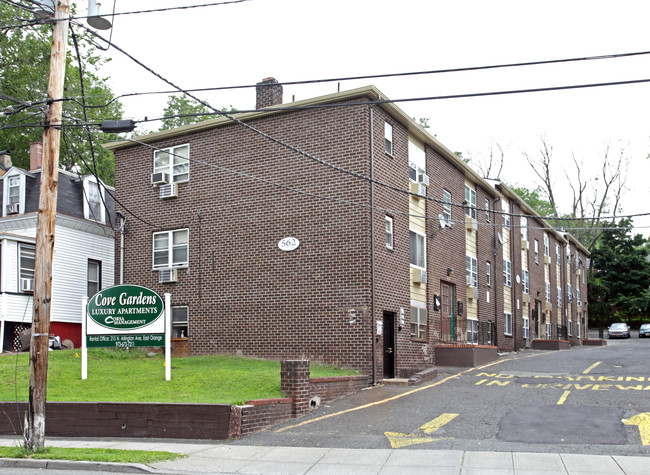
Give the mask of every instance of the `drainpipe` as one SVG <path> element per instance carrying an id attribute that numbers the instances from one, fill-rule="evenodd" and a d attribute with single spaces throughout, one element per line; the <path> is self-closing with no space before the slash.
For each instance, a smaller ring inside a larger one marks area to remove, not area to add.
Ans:
<path id="1" fill-rule="evenodd" d="M 377 385 L 376 362 L 376 354 L 377 348 L 375 331 L 376 333 L 375 296 L 375 246 L 374 223 L 374 121 L 373 106 L 369 105 L 369 122 L 370 120 L 369 135 L 370 171 L 370 226 L 371 248 L 371 331 L 372 353 L 372 376 L 373 386 Z"/>
<path id="2" fill-rule="evenodd" d="M 124 240 L 126 219 L 123 213 L 117 210 L 116 214 L 120 221 L 120 225 L 119 230 L 121 234 L 120 241 L 120 284 L 124 284 L 124 250 L 125 238 Z"/>
<path id="3" fill-rule="evenodd" d="M 499 336 L 498 327 L 498 301 L 497 280 L 498 276 L 497 269 L 497 256 L 498 250 L 497 227 L 497 217 L 496 208 L 497 204 L 500 200 L 500 198 L 495 198 L 492 203 L 492 221 L 494 224 L 493 228 L 494 232 L 493 240 L 494 244 L 494 248 L 493 252 L 495 261 L 494 262 L 494 304 L 495 308 L 494 323 L 494 344 L 498 347 L 498 334 Z M 502 256 L 500 261 L 503 261 Z"/>

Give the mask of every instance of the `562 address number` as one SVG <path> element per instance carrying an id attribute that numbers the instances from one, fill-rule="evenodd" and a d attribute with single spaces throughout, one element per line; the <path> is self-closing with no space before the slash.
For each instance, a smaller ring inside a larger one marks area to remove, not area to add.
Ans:
<path id="1" fill-rule="evenodd" d="M 291 237 L 286 237 L 288 238 L 284 238 L 278 242 L 278 246 L 280 250 L 285 251 L 290 251 L 294 250 L 299 247 L 300 243 L 300 242 L 297 238 Z"/>

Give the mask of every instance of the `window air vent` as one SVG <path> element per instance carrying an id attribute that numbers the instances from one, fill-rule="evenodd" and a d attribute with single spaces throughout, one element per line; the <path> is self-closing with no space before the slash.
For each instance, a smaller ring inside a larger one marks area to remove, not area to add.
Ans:
<path id="1" fill-rule="evenodd" d="M 162 283 L 170 283 L 177 282 L 177 269 L 164 269 L 159 271 L 159 282 Z"/>
<path id="2" fill-rule="evenodd" d="M 429 176 L 423 173 L 418 175 L 418 182 L 425 186 L 429 186 Z"/>
<path id="3" fill-rule="evenodd" d="M 20 292 L 33 292 L 34 290 L 34 279 L 25 278 L 21 278 L 20 281 Z"/>
<path id="4" fill-rule="evenodd" d="M 422 284 L 426 284 L 427 282 L 427 271 L 423 269 L 412 268 L 411 273 L 412 279 L 414 283 Z"/>
<path id="5" fill-rule="evenodd" d="M 160 186 L 160 198 L 163 199 L 174 198 L 178 196 L 178 185 L 174 183 L 172 184 L 165 184 Z"/>
<path id="6" fill-rule="evenodd" d="M 7 205 L 6 213 L 7 215 L 14 214 L 18 214 L 19 212 L 19 204 L 17 203 L 12 203 Z"/>
<path id="7" fill-rule="evenodd" d="M 169 174 L 164 172 L 156 172 L 158 173 L 153 173 L 151 176 L 151 183 L 153 186 L 157 186 L 169 183 Z"/>

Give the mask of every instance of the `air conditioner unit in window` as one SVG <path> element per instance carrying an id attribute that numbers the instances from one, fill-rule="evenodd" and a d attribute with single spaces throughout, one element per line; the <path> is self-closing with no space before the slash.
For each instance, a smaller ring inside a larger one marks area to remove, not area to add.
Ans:
<path id="1" fill-rule="evenodd" d="M 169 174 L 164 172 L 156 172 L 158 173 L 153 173 L 151 176 L 151 183 L 153 186 L 157 186 L 169 183 Z"/>
<path id="2" fill-rule="evenodd" d="M 425 186 L 429 186 L 429 181 L 430 183 L 429 176 L 423 173 L 422 173 L 418 175 L 418 182 Z"/>
<path id="3" fill-rule="evenodd" d="M 426 196 L 426 189 L 425 185 L 418 183 L 411 183 L 410 186 L 410 192 L 418 195 L 420 196 L 414 196 L 414 198 L 419 199 L 422 197 Z"/>
<path id="4" fill-rule="evenodd" d="M 178 185 L 174 183 L 172 184 L 165 184 L 160 186 L 160 197 L 161 199 L 165 199 L 174 198 L 178 196 Z"/>
<path id="5" fill-rule="evenodd" d="M 159 282 L 162 283 L 170 283 L 177 282 L 177 269 L 164 269 L 159 271 Z"/>
<path id="6" fill-rule="evenodd" d="M 411 271 L 411 276 L 414 283 L 425 284 L 427 283 L 427 271 L 423 269 L 412 268 Z"/>
<path id="7" fill-rule="evenodd" d="M 26 278 L 21 278 L 20 281 L 20 292 L 33 292 L 34 290 L 34 279 Z"/>
<path id="8" fill-rule="evenodd" d="M 10 203 L 12 204 L 8 204 L 7 207 L 6 213 L 7 215 L 20 213 L 19 212 L 19 204 L 17 203 Z"/>

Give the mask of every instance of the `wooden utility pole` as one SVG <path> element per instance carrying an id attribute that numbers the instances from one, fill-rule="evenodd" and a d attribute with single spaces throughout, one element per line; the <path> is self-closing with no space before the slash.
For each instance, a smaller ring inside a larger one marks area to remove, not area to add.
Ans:
<path id="1" fill-rule="evenodd" d="M 32 328 L 30 351 L 30 371 L 29 406 L 25 424 L 25 447 L 32 452 L 44 447 L 45 431 L 45 410 L 47 387 L 47 378 L 52 279 L 52 265 L 57 197 L 59 154 L 62 113 L 62 103 L 59 99 L 63 97 L 70 4 L 70 0 L 57 0 L 55 9 L 53 35 L 47 96 L 49 102 L 43 137 L 43 149 L 36 244 L 34 294 Z"/>

